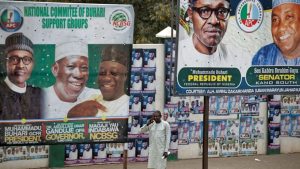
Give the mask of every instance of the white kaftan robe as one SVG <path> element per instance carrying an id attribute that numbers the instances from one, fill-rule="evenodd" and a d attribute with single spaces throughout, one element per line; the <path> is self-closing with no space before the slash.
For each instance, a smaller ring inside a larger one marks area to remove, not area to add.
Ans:
<path id="1" fill-rule="evenodd" d="M 170 129 L 170 125 L 165 121 L 161 120 L 161 122 L 160 123 L 156 123 L 154 122 L 148 126 L 144 125 L 141 129 L 142 132 L 148 132 L 149 130 L 149 149 L 148 164 L 148 168 L 159 169 L 165 169 L 166 167 L 166 163 L 167 159 L 162 159 L 163 154 L 164 152 L 168 152 L 169 148 L 171 134 Z"/>

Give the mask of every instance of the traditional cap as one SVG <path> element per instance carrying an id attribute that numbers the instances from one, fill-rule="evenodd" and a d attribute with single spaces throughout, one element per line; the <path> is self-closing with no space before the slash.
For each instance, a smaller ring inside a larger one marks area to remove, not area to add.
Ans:
<path id="1" fill-rule="evenodd" d="M 88 45 L 84 42 L 81 40 L 77 38 L 78 39 L 73 38 L 69 38 L 69 41 L 67 41 L 57 44 L 55 50 L 55 61 L 57 61 L 65 57 L 70 56 L 83 56 L 88 57 Z"/>
<path id="2" fill-rule="evenodd" d="M 300 0 L 273 0 L 272 3 L 272 8 L 274 8 L 280 5 L 288 3 L 299 4 L 300 6 Z"/>
<path id="3" fill-rule="evenodd" d="M 129 45 L 125 45 L 119 44 L 121 45 L 110 45 L 106 47 L 102 50 L 102 61 L 110 61 L 117 62 L 125 66 L 126 68 L 128 65 L 128 57 L 130 57 L 129 52 L 130 50 Z"/>
<path id="4" fill-rule="evenodd" d="M 32 55 L 33 53 L 33 44 L 31 40 L 21 33 L 15 33 L 8 36 L 5 41 L 5 52 L 6 54 L 14 50 L 24 50 L 30 52 Z"/>

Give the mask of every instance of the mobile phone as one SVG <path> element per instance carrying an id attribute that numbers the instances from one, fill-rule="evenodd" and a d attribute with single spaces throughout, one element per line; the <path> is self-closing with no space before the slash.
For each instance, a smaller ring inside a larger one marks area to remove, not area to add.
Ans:
<path id="1" fill-rule="evenodd" d="M 163 159 L 165 159 L 167 157 L 163 155 L 162 158 Z M 170 155 L 170 152 L 167 152 L 167 155 Z"/>

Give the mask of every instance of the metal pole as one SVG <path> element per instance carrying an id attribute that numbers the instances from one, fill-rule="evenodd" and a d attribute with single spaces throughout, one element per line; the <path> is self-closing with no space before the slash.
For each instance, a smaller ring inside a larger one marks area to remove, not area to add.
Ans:
<path id="1" fill-rule="evenodd" d="M 127 149 L 124 149 L 123 154 L 123 169 L 127 169 L 127 151 L 128 153 Z"/>
<path id="2" fill-rule="evenodd" d="M 169 93 L 170 98 L 173 94 L 171 86 L 172 86 L 172 70 L 173 56 L 174 58 L 173 53 L 173 35 L 174 37 L 173 33 L 174 17 L 174 0 L 172 0 L 171 3 L 171 46 L 170 57 L 171 55 L 170 62 L 170 74 L 169 78 L 170 77 L 169 88 L 169 90 L 170 88 Z M 174 75 L 175 76 L 175 72 Z M 175 79 L 175 77 L 173 78 Z"/>
<path id="3" fill-rule="evenodd" d="M 208 169 L 208 131 L 209 115 L 209 96 L 204 96 L 204 106 L 203 123 L 203 146 L 202 163 L 202 169 Z"/>
<path id="4" fill-rule="evenodd" d="M 172 3 L 171 6 L 171 40 L 173 43 L 173 32 L 174 18 L 174 0 L 172 0 L 171 3 Z M 172 56 L 172 53 L 171 51 L 171 55 Z M 170 48 L 173 49 L 173 47 Z M 171 57 L 171 59 L 173 58 Z"/>

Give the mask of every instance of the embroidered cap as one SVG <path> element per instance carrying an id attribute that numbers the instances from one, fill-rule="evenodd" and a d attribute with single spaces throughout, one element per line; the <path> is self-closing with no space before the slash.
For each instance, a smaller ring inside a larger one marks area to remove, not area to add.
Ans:
<path id="1" fill-rule="evenodd" d="M 8 36 L 5 41 L 5 52 L 6 54 L 14 50 L 24 50 L 30 52 L 32 55 L 33 53 L 33 44 L 31 40 L 22 33 L 15 33 Z"/>
<path id="2" fill-rule="evenodd" d="M 128 65 L 129 50 L 130 51 L 129 45 L 125 45 L 119 44 L 117 45 L 110 45 L 106 47 L 102 50 L 102 55 L 101 53 L 102 58 L 102 61 L 110 61 L 117 62 L 125 66 L 126 68 Z"/>
<path id="3" fill-rule="evenodd" d="M 280 5 L 288 3 L 299 4 L 300 6 L 300 0 L 273 0 L 272 3 L 272 8 L 274 8 Z"/>
<path id="4" fill-rule="evenodd" d="M 55 61 L 57 61 L 65 57 L 70 56 L 83 56 L 88 57 L 88 45 L 83 41 L 77 38 L 68 38 L 68 41 L 62 42 L 56 45 L 55 52 Z"/>

